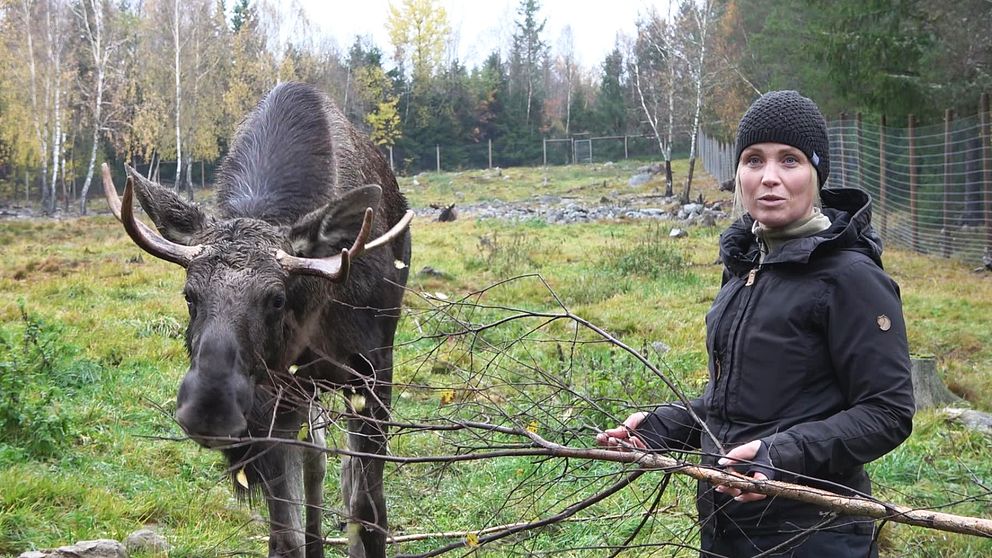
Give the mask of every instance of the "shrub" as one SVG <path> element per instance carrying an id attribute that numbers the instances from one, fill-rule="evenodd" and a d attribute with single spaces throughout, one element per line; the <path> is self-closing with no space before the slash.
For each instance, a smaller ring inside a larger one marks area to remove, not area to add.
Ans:
<path id="1" fill-rule="evenodd" d="M 56 455 L 72 437 L 72 420 L 62 412 L 61 403 L 72 385 L 87 382 L 89 368 L 70 361 L 71 351 L 61 344 L 59 331 L 27 313 L 22 302 L 20 327 L 0 330 L 0 450 L 2 456 L 20 455 L 27 458 L 42 459 Z"/>

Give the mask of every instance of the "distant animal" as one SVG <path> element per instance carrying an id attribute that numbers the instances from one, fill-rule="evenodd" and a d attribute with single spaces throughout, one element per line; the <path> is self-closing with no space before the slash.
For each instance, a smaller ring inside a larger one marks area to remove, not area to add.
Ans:
<path id="1" fill-rule="evenodd" d="M 437 221 L 442 222 L 451 222 L 457 220 L 458 214 L 454 203 L 447 206 L 443 206 L 438 204 L 430 204 L 430 208 L 441 210 L 437 218 Z"/>
<path id="2" fill-rule="evenodd" d="M 408 226 L 412 215 L 387 163 L 368 138 L 357 132 L 323 92 L 304 84 L 286 83 L 276 86 L 247 117 L 236 133 L 218 174 L 216 215 L 188 202 L 129 168 L 122 205 L 105 164 L 103 170 L 105 195 L 132 240 L 148 253 L 186 268 L 185 297 L 190 315 L 185 338 L 191 364 L 178 390 L 176 420 L 192 440 L 226 454 L 236 490 L 260 491 L 266 499 L 270 521 L 269 556 L 313 558 L 323 556 L 321 523 L 323 509 L 322 488 L 326 465 L 323 427 L 327 421 L 315 412 L 315 393 L 336 387 L 349 393 L 348 446 L 342 465 L 343 519 L 349 526 L 350 556 L 384 557 L 388 517 L 383 492 L 383 461 L 374 457 L 386 453 L 393 359 L 393 342 L 410 261 L 411 241 Z M 136 219 L 132 207 L 134 194 L 161 234 Z"/>

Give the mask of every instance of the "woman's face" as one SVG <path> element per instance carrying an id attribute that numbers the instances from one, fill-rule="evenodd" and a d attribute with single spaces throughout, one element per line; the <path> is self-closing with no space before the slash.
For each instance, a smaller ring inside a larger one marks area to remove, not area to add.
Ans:
<path id="1" fill-rule="evenodd" d="M 791 146 L 777 143 L 760 143 L 749 146 L 742 152 L 737 170 L 744 207 L 751 216 L 767 228 L 782 228 L 812 214 L 817 188 L 816 171 L 801 150 Z"/>

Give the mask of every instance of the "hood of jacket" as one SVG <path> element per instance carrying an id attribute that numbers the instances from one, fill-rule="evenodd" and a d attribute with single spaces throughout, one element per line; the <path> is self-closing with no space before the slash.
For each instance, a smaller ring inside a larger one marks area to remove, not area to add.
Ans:
<path id="1" fill-rule="evenodd" d="M 813 236 L 795 239 L 785 242 L 777 249 L 767 255 L 761 265 L 771 265 L 787 263 L 806 263 L 818 252 L 837 250 L 853 250 L 865 254 L 881 267 L 882 240 L 871 225 L 871 197 L 863 190 L 851 188 L 828 188 L 821 191 L 822 211 L 832 222 L 829 228 Z M 735 275 L 741 276 L 757 266 L 759 261 L 759 248 L 757 240 L 752 231 L 754 219 L 748 214 L 737 220 L 720 236 L 720 257 L 727 269 Z"/>

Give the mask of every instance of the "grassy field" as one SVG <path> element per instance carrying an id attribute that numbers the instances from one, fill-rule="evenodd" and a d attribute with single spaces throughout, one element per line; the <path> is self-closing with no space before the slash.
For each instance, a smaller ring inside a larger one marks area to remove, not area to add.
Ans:
<path id="1" fill-rule="evenodd" d="M 145 525 L 155 526 L 174 546 L 170 556 L 265 555 L 265 522 L 232 497 L 221 457 L 184 440 L 171 419 L 176 389 L 187 363 L 182 341 L 186 315 L 181 293 L 183 270 L 140 253 L 109 216 L 76 221 L 0 221 L 0 556 L 96 538 L 120 538 Z M 516 223 L 462 220 L 451 223 L 416 222 L 408 308 L 398 335 L 395 405 L 398 420 L 438 421 L 469 417 L 531 428 L 542 436 L 575 446 L 591 445 L 591 432 L 639 406 L 671 399 L 670 393 L 641 362 L 567 319 L 516 318 L 523 311 L 561 314 L 562 307 L 602 328 L 649 359 L 692 396 L 705 382 L 704 315 L 718 289 L 720 268 L 714 265 L 719 228 L 693 228 L 688 238 L 669 240 L 667 227 L 647 221 L 551 226 L 539 221 Z M 398 533 L 465 531 L 545 517 L 618 479 L 626 470 L 614 464 L 536 460 L 516 457 L 447 465 L 387 465 L 391 529 Z M 962 264 L 891 250 L 886 255 L 887 270 L 901 284 L 913 352 L 936 356 L 947 385 L 977 408 L 992 411 L 992 274 L 976 274 Z M 992 483 L 989 441 L 930 412 L 921 412 L 908 442 L 870 467 L 879 497 L 898 503 L 930 507 L 973 498 L 944 511 L 992 517 L 992 504 L 982 488 Z M 618 164 L 420 175 L 400 181 L 412 204 L 528 199 L 549 194 L 594 201 L 604 196 L 651 193 L 661 186 L 657 181 L 632 189 L 625 185 L 634 165 Z M 601 556 L 604 546 L 622 544 L 650 507 L 662 475 L 648 474 L 626 489 L 564 523 L 481 550 L 491 556 L 541 554 Z M 665 542 L 693 544 L 693 485 L 674 478 L 655 514 L 625 555 L 693 556 L 692 551 L 656 545 Z M 888 524 L 882 538 L 885 556 L 989 556 L 990 541 Z M 513 438 L 403 431 L 390 442 L 395 455 L 438 455 L 469 447 L 514 444 Z M 434 335 L 502 319 L 509 321 L 471 335 Z M 438 539 L 401 545 L 396 552 L 421 552 L 451 541 Z M 336 477 L 326 480 L 330 508 L 338 508 Z M 721 197 L 709 182 L 702 191 L 708 201 Z M 329 512 L 326 531 L 334 536 L 338 518 Z M 428 266 L 440 273 L 417 273 Z"/>

